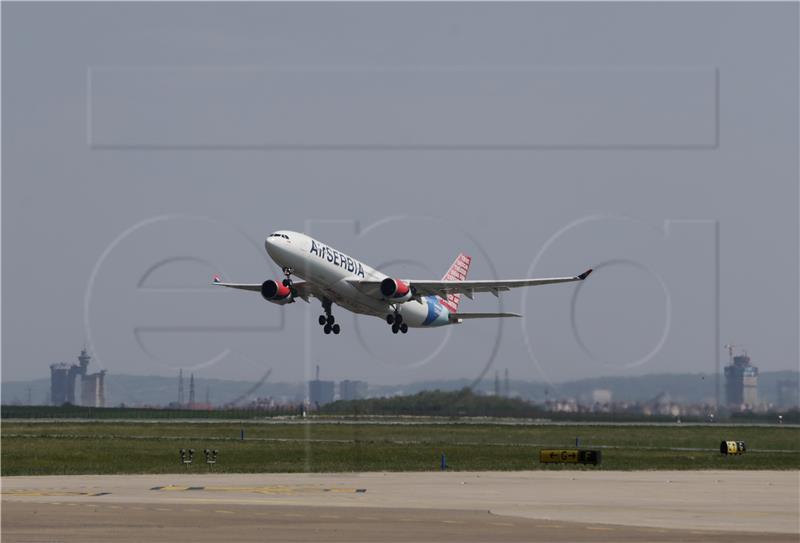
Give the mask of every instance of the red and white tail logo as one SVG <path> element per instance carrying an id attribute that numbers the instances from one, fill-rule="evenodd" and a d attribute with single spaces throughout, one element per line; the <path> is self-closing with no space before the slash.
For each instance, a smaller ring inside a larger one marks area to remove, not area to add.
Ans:
<path id="1" fill-rule="evenodd" d="M 462 253 L 460 253 L 442 279 L 444 281 L 464 281 L 466 279 L 471 261 L 471 257 Z M 461 294 L 451 294 L 448 295 L 446 300 L 442 299 L 440 303 L 451 312 L 457 312 L 458 307 L 461 299 Z"/>

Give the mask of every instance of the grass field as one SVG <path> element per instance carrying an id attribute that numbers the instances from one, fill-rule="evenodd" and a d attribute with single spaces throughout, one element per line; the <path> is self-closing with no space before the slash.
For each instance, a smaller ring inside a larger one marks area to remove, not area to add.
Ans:
<path id="1" fill-rule="evenodd" d="M 621 470 L 646 469 L 800 469 L 800 428 L 781 426 L 592 425 L 583 426 L 471 424 L 336 423 L 182 422 L 62 422 L 4 422 L 2 426 L 2 475 L 59 474 L 168 473 L 208 471 L 202 451 L 206 447 L 220 450 L 216 472 L 288 472 L 419 471 L 440 469 L 440 456 L 445 453 L 450 470 L 598 469 Z M 601 448 L 603 457 L 602 466 L 544 465 L 537 462 L 540 448 L 573 448 L 578 437 L 582 448 Z M 729 458 L 718 453 L 721 440 L 745 441 L 749 452 Z M 179 464 L 179 448 L 195 448 L 195 463 L 187 467 Z"/>

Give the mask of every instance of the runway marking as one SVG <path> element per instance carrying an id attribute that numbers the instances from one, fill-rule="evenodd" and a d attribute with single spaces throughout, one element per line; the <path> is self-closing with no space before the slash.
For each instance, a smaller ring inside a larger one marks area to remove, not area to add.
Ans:
<path id="1" fill-rule="evenodd" d="M 412 518 L 401 518 L 400 520 L 404 522 L 416 522 L 416 519 Z"/>
<path id="2" fill-rule="evenodd" d="M 499 526 L 512 527 L 515 525 L 511 523 L 494 522 L 493 521 L 492 525 Z"/>
<path id="3" fill-rule="evenodd" d="M 334 515 L 324 514 L 319 516 L 321 517 L 319 518 L 332 519 L 338 519 L 342 518 L 338 515 Z"/>
<path id="4" fill-rule="evenodd" d="M 356 519 L 361 520 L 379 520 L 379 517 L 367 516 L 357 516 Z"/>
<path id="5" fill-rule="evenodd" d="M 109 495 L 109 492 L 91 492 L 69 491 L 42 489 L 12 489 L 0 492 L 4 495 L 15 496 L 94 496 L 92 497 Z"/>
<path id="6" fill-rule="evenodd" d="M 156 511 L 171 512 L 172 510 L 173 509 L 167 508 L 155 508 Z"/>
<path id="7" fill-rule="evenodd" d="M 364 493 L 368 490 L 364 488 L 356 488 L 336 487 L 330 488 L 306 485 L 238 486 L 194 486 L 167 485 L 153 487 L 149 490 L 156 491 L 179 492 L 201 491 L 210 492 L 229 492 L 288 495 L 299 493 Z"/>
<path id="8" fill-rule="evenodd" d="M 604 531 L 614 531 L 614 528 L 597 526 L 587 526 L 585 527 L 587 530 Z"/>
<path id="9" fill-rule="evenodd" d="M 113 509 L 119 509 L 123 508 L 121 506 L 113 505 L 109 505 L 106 507 Z"/>
<path id="10" fill-rule="evenodd" d="M 559 524 L 543 524 L 541 525 L 536 525 L 536 527 L 541 528 L 562 528 L 563 526 Z"/>
<path id="11" fill-rule="evenodd" d="M 283 513 L 283 516 L 288 517 L 298 518 L 303 516 L 301 514 L 291 513 Z"/>
<path id="12" fill-rule="evenodd" d="M 442 520 L 441 522 L 449 524 L 464 524 L 464 522 L 463 521 L 447 520 Z"/>
<path id="13" fill-rule="evenodd" d="M 234 512 L 229 510 L 215 510 L 215 513 L 228 514 L 234 514 Z"/>

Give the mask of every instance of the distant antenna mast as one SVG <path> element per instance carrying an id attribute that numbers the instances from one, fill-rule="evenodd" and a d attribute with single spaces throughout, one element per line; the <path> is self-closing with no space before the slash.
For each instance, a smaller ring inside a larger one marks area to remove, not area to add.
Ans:
<path id="1" fill-rule="evenodd" d="M 180 369 L 179 372 L 178 396 L 178 405 L 183 407 L 184 403 L 184 385 L 182 369 Z"/>
<path id="2" fill-rule="evenodd" d="M 194 377 L 193 372 L 190 376 L 189 401 L 189 406 L 190 408 L 194 407 L 195 401 L 195 390 Z"/>
<path id="3" fill-rule="evenodd" d="M 725 345 L 724 344 L 724 348 L 728 350 L 729 358 L 731 364 L 733 363 L 734 351 L 736 345 L 731 342 Z"/>

